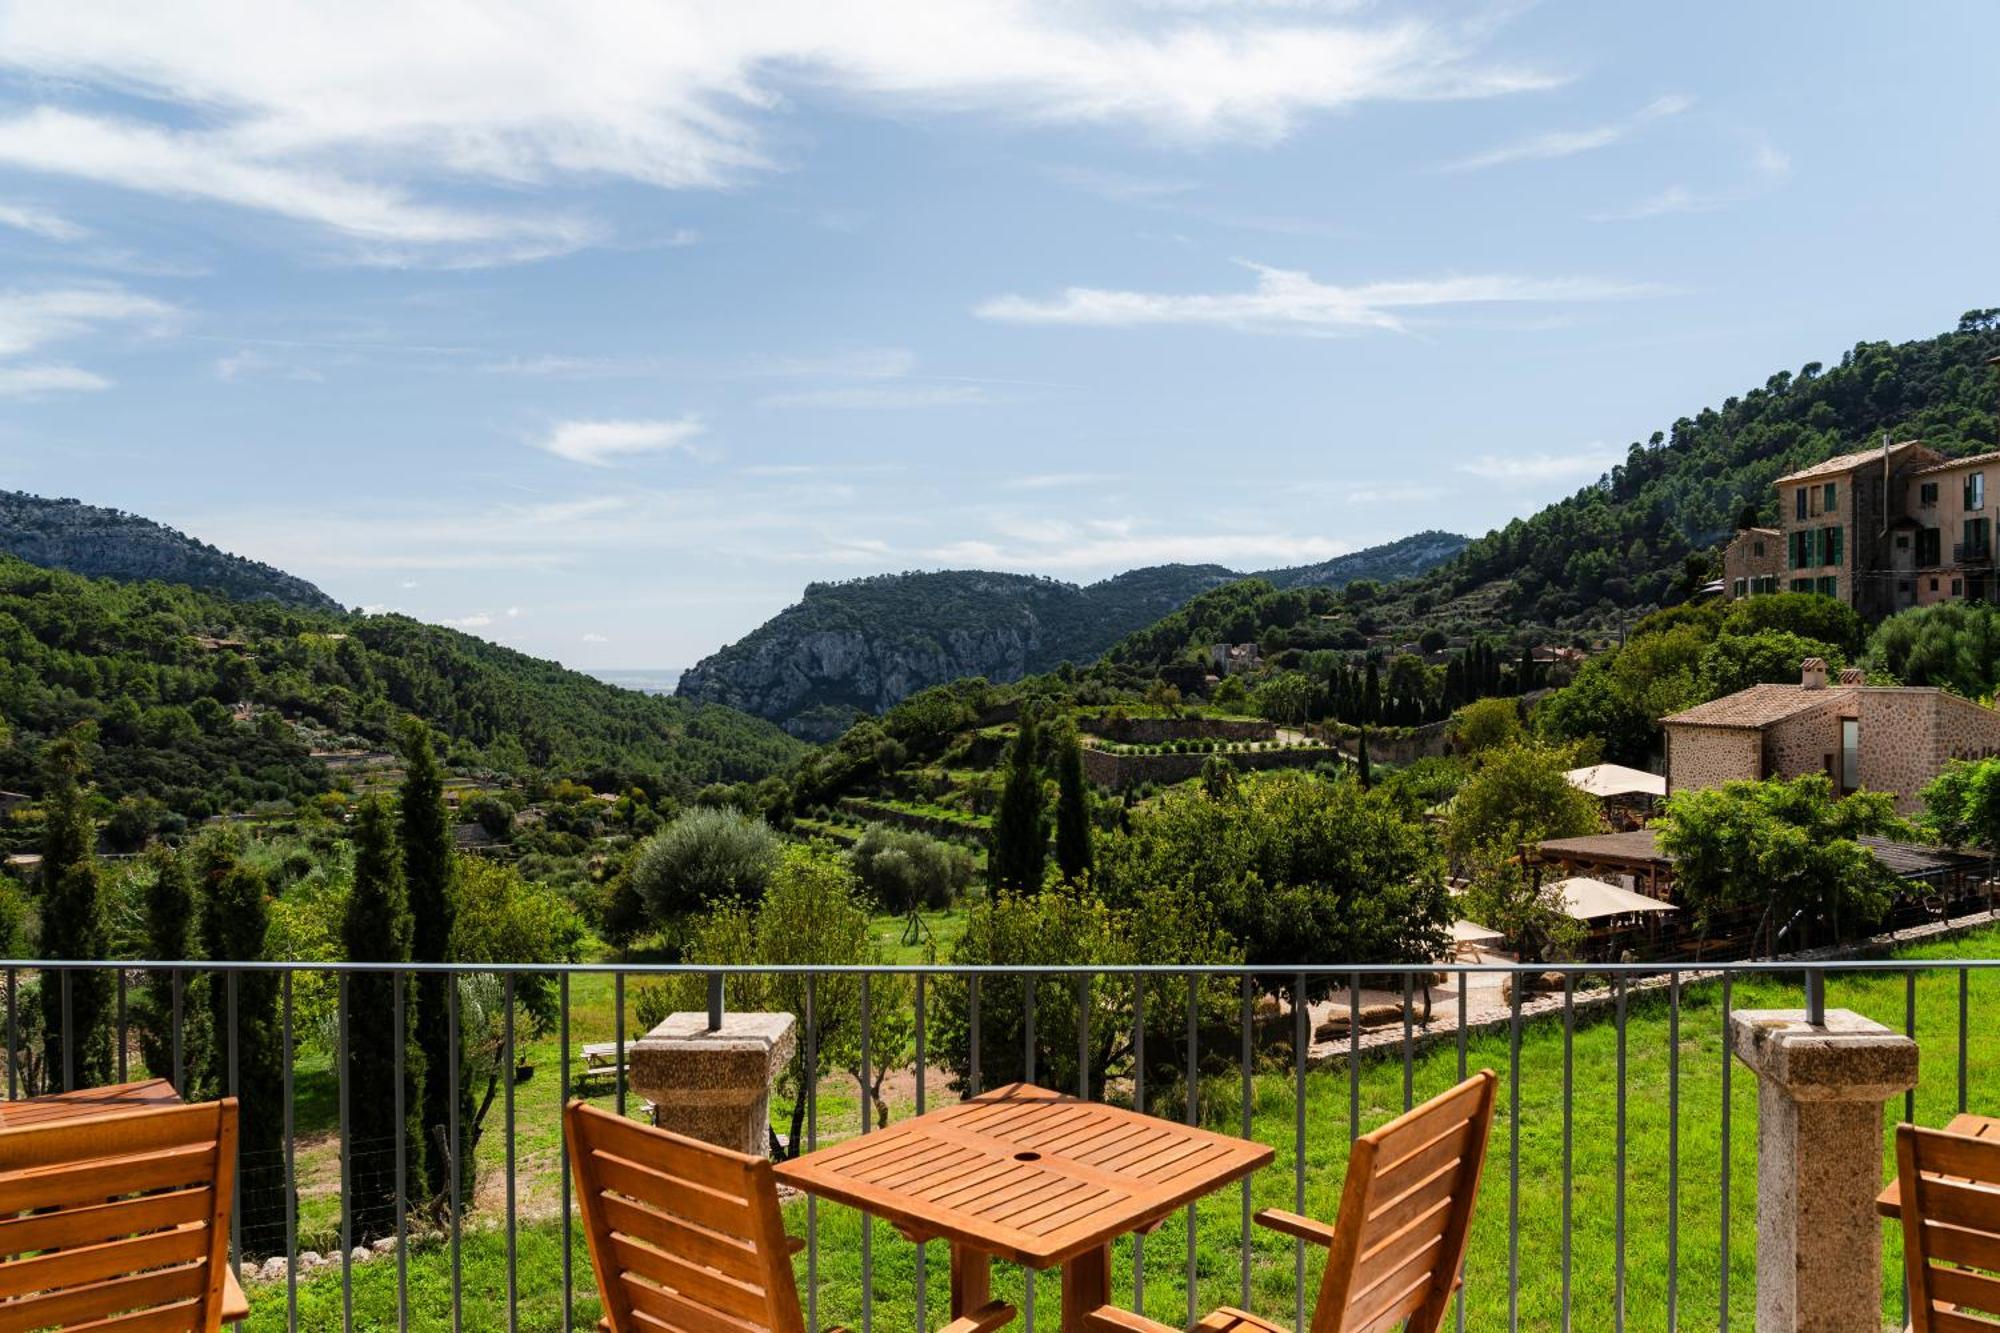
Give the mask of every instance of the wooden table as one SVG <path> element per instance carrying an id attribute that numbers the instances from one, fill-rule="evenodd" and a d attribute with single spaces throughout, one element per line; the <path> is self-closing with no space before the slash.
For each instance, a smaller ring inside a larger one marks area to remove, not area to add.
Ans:
<path id="1" fill-rule="evenodd" d="M 0 1101 L 0 1130 L 50 1124 L 97 1115 L 179 1103 L 180 1099 L 173 1085 L 164 1079 L 152 1079 L 10 1101 Z M 225 1274 L 221 1318 L 224 1323 L 236 1323 L 246 1319 L 251 1311 L 233 1263 Z"/>
<path id="2" fill-rule="evenodd" d="M 1946 1132 L 1972 1137 L 2000 1141 L 2000 1118 L 1960 1113 L 1945 1126 Z M 1876 1210 L 1881 1217 L 1899 1221 L 1901 1217 L 1901 1182 L 1899 1178 L 1891 1181 L 1876 1198 Z"/>
<path id="3" fill-rule="evenodd" d="M 1122 1109 L 1091 1103 L 1027 1084 L 1013 1084 L 780 1164 L 775 1174 L 789 1185 L 887 1219 L 912 1240 L 944 1239 L 951 1245 L 951 1316 L 976 1310 L 990 1298 L 990 1262 L 996 1256 L 1037 1270 L 1062 1265 L 1062 1330 L 1080 1330 L 1086 1313 L 1110 1301 L 1110 1243 L 1121 1235 L 1150 1230 L 1179 1208 L 1272 1162 L 1272 1148 Z"/>

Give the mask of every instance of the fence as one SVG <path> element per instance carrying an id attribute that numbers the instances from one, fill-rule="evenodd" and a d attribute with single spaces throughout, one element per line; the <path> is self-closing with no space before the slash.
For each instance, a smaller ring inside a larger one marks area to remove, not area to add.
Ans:
<path id="1" fill-rule="evenodd" d="M 598 1309 L 562 1160 L 561 1102 L 585 1094 L 640 1113 L 621 1068 L 584 1086 L 578 1047 L 605 1038 L 622 1048 L 641 1034 L 629 1016 L 642 1005 L 697 1009 L 723 984 L 733 1009 L 793 996 L 801 1028 L 796 1080 L 775 1098 L 774 1150 L 803 1150 L 1016 1078 L 1266 1141 L 1278 1156 L 1260 1175 L 1117 1247 L 1114 1299 L 1175 1324 L 1226 1302 L 1304 1328 L 1319 1263 L 1305 1244 L 1253 1230 L 1254 1208 L 1273 1205 L 1332 1220 L 1351 1138 L 1485 1065 L 1501 1073 L 1501 1104 L 1454 1323 L 1457 1328 L 1751 1328 L 1754 1307 L 1756 1078 L 1733 1065 L 1725 1032 L 1732 1009 L 1849 1007 L 1920 1040 L 1925 1077 L 1889 1115 L 1935 1125 L 2000 1091 L 2000 960 L 1909 958 L 1666 969 L 1655 965 L 1218 968 L 1066 967 L 1023 972 L 931 966 L 852 968 L 406 965 L 392 971 L 405 980 L 444 975 L 450 1055 L 444 1070 L 452 1123 L 431 1128 L 440 1147 L 465 1142 L 459 1108 L 476 1092 L 488 1105 L 478 1187 L 426 1200 L 408 1174 L 400 1070 L 395 1134 L 380 1143 L 354 1140 L 345 1053 L 363 1024 L 403 1024 L 409 986 L 394 986 L 391 1013 L 355 1013 L 355 983 L 390 971 L 362 964 L 4 963 L 8 1099 L 74 1086 L 95 1059 L 115 1081 L 156 1073 L 198 1093 L 235 1093 L 256 1116 L 252 1045 L 272 1019 L 282 1131 L 274 1155 L 244 1161 L 234 1245 L 265 1279 L 249 1283 L 255 1328 L 591 1328 Z M 838 1319 L 860 1330 L 934 1327 L 944 1319 L 937 1244 L 916 1245 L 844 1208 L 807 1199 L 787 1202 L 787 1219 L 808 1241 L 797 1265 L 810 1328 Z M 105 984 L 109 1051 L 61 1041 L 56 1060 L 40 1057 L 48 1032 L 69 1033 L 91 977 Z M 1019 1304 L 1024 1328 L 1056 1325 L 1054 1275 L 996 1274 L 996 1294 Z M 351 1202 L 370 1178 L 395 1180 L 393 1221 L 379 1238 L 358 1229 Z M 1560 1006 L 1522 1006 L 1530 977 L 1560 977 Z M 1506 1020 L 1495 1031 L 1471 1016 L 1504 980 Z M 1365 1037 L 1355 1019 L 1374 1002 L 1395 1016 Z M 248 1013 L 246 995 L 275 985 L 272 1015 Z M 1884 1281 L 1883 1319 L 1898 1310 L 1899 1278 Z M 282 1220 L 245 1231 L 246 1213 Z M 1899 1274 L 1892 1234 L 1883 1268 Z M 201 1033 L 205 1006 L 221 1030 Z"/>

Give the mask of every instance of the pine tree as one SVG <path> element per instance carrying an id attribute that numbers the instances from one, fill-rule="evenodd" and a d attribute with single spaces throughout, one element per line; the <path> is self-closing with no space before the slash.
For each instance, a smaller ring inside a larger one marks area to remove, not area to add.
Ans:
<path id="1" fill-rule="evenodd" d="M 427 727 L 420 719 L 406 719 L 401 736 L 405 773 L 398 800 L 406 898 L 413 918 L 412 958 L 420 962 L 449 962 L 456 915 L 450 821 L 443 802 L 443 778 Z M 470 1153 L 472 1114 L 469 1080 L 461 1079 L 459 1108 L 460 1142 L 453 1153 L 432 1150 L 448 1132 L 452 1114 L 449 1072 L 453 1056 L 448 1007 L 453 978 L 443 974 L 424 974 L 417 983 L 416 1036 L 429 1077 L 424 1081 L 421 1124 L 427 1139 L 426 1185 L 432 1196 L 445 1196 L 451 1156 L 458 1157 L 461 1188 L 468 1191 L 477 1177 Z"/>
<path id="2" fill-rule="evenodd" d="M 1078 737 L 1072 732 L 1064 737 L 1058 761 L 1058 791 L 1055 832 L 1057 861 L 1064 880 L 1070 883 L 1081 882 L 1093 868 L 1094 859 L 1088 791 L 1083 769 L 1082 750 Z"/>
<path id="3" fill-rule="evenodd" d="M 294 1203 L 284 1186 L 283 1048 L 280 1023 L 280 980 L 271 970 L 250 969 L 211 976 L 208 991 L 211 1030 L 210 1073 L 215 1094 L 239 1099 L 239 1173 L 242 1227 L 245 1249 L 255 1253 L 270 1253 L 284 1244 L 287 1216 Z M 270 907 L 264 874 L 239 860 L 237 844 L 225 838 L 210 845 L 200 873 L 200 933 L 210 961 L 265 962 Z"/>
<path id="4" fill-rule="evenodd" d="M 1034 717 L 1025 708 L 1021 715 L 1017 736 L 1010 752 L 1006 777 L 994 818 L 989 863 L 990 879 L 996 888 L 1033 892 L 1040 888 L 1046 853 L 1046 833 L 1040 772 L 1036 760 L 1037 736 Z"/>
<path id="5" fill-rule="evenodd" d="M 425 1073 L 423 1053 L 414 1040 L 416 1010 L 414 988 L 409 974 L 364 973 L 349 976 L 349 1013 L 363 1018 L 350 1024 L 346 1054 L 352 1140 L 357 1168 L 351 1193 L 354 1234 L 363 1240 L 393 1233 L 397 1201 L 394 1141 L 400 1131 L 409 1188 L 424 1188 L 426 1155 L 422 1115 Z M 354 879 L 342 931 L 346 959 L 356 962 L 409 963 L 414 934 L 393 813 L 379 795 L 363 802 L 356 815 Z M 399 1045 L 404 1054 L 402 1125 L 397 1122 L 395 1061 Z M 394 1020 L 399 990 L 404 1005 L 400 1027 Z"/>
<path id="6" fill-rule="evenodd" d="M 41 957 L 52 960 L 105 959 L 109 953 L 101 880 L 94 854 L 96 833 L 84 787 L 87 766 L 80 741 L 71 734 L 49 743 L 43 756 L 45 826 L 40 877 Z M 45 972 L 40 987 L 46 1075 L 51 1088 L 99 1086 L 111 1080 L 109 1019 L 112 976 L 101 969 Z"/>
<path id="7" fill-rule="evenodd" d="M 196 913 L 194 875 L 188 857 L 163 847 L 155 847 L 147 857 L 153 877 L 144 894 L 144 957 L 163 962 L 187 961 L 196 957 Z M 173 995 L 175 971 L 159 969 L 148 972 L 146 993 L 137 1006 L 141 1053 L 148 1070 L 168 1076 L 174 1072 Z M 198 1021 L 201 1005 L 189 1003 L 199 970 L 182 970 L 181 1065 L 184 1071 L 201 1067 L 204 1025 Z"/>

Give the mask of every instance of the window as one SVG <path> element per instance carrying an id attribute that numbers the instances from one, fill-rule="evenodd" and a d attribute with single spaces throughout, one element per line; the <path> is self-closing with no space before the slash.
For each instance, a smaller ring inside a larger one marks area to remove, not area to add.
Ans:
<path id="1" fill-rule="evenodd" d="M 1817 581 L 1816 591 L 1823 595 L 1830 596 L 1838 596 L 1838 576 L 1822 576 Z"/>
<path id="2" fill-rule="evenodd" d="M 1973 472 L 1966 477 L 1963 487 L 1963 508 L 1969 512 L 1976 512 L 1984 509 L 1983 472 Z"/>
<path id="3" fill-rule="evenodd" d="M 1844 529 L 1837 527 L 1821 528 L 1820 553 L 1820 565 L 1838 565 L 1842 563 Z"/>
<path id="4" fill-rule="evenodd" d="M 1797 593 L 1810 593 L 1814 591 L 1814 579 L 1808 578 L 1793 578 L 1790 582 L 1790 591 Z"/>
<path id="5" fill-rule="evenodd" d="M 1752 546 L 1752 552 L 1755 557 L 1760 558 L 1765 555 L 1765 544 L 1761 539 L 1753 541 Z"/>
<path id="6" fill-rule="evenodd" d="M 1934 527 L 1920 529 L 1917 535 L 1915 563 L 1921 568 L 1935 568 L 1941 563 L 1941 529 Z"/>
<path id="7" fill-rule="evenodd" d="M 1757 592 L 1769 594 L 1777 592 L 1778 576 L 1772 575 L 1762 577 L 1755 580 Z"/>
<path id="8" fill-rule="evenodd" d="M 1929 592 L 1936 593 L 1939 589 L 1939 580 L 1934 577 L 1929 580 Z"/>
<path id="9" fill-rule="evenodd" d="M 1907 550 L 1910 546 L 1909 538 L 1907 534 L 1899 534 L 1896 539 L 1896 549 L 1901 550 Z"/>
<path id="10" fill-rule="evenodd" d="M 1740 577 L 1733 580 L 1732 589 L 1732 596 L 1739 599 L 1745 597 L 1748 591 L 1748 580 Z"/>
<path id="11" fill-rule="evenodd" d="M 1950 589 L 1950 595 L 1955 597 L 1962 596 L 1963 588 L 1963 579 L 1955 578 L 1951 580 Z"/>
<path id="12" fill-rule="evenodd" d="M 1933 507 L 1937 504 L 1939 491 L 1938 484 L 1933 481 L 1919 484 L 1919 504 L 1924 507 Z"/>
<path id="13" fill-rule="evenodd" d="M 1823 487 L 1822 507 L 1824 512 L 1831 514 L 1837 511 L 1837 490 L 1836 483 L 1828 482 Z"/>
<path id="14" fill-rule="evenodd" d="M 1860 786 L 1858 743 L 1859 719 L 1846 718 L 1841 721 L 1841 791 L 1852 792 Z"/>
<path id="15" fill-rule="evenodd" d="M 1983 518 L 1965 520 L 1963 526 L 1963 558 L 1970 559 L 1987 557 L 1990 553 L 1989 529 L 1990 520 Z"/>
<path id="16" fill-rule="evenodd" d="M 1809 488 L 1801 486 L 1795 495 L 1795 517 L 1801 521 L 1808 517 L 1808 506 L 1809 502 L 1808 493 Z"/>

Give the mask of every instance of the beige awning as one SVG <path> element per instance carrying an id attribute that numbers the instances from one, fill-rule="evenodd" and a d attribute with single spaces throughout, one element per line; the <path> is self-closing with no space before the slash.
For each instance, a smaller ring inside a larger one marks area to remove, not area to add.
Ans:
<path id="1" fill-rule="evenodd" d="M 1590 877 L 1572 877 L 1550 886 L 1559 894 L 1565 914 L 1576 920 L 1589 921 L 1635 914 L 1672 912 L 1678 909 L 1669 903 Z"/>
<path id="2" fill-rule="evenodd" d="M 1499 932 L 1478 923 L 1466 920 L 1456 920 L 1451 927 L 1451 937 L 1454 944 L 1481 947 L 1499 946 L 1505 944 L 1505 937 Z"/>
<path id="3" fill-rule="evenodd" d="M 1615 764 L 1604 763 L 1567 771 L 1565 777 L 1571 785 L 1594 796 L 1605 798 L 1628 795 L 1643 795 L 1661 797 L 1666 796 L 1666 780 L 1664 776 Z"/>

